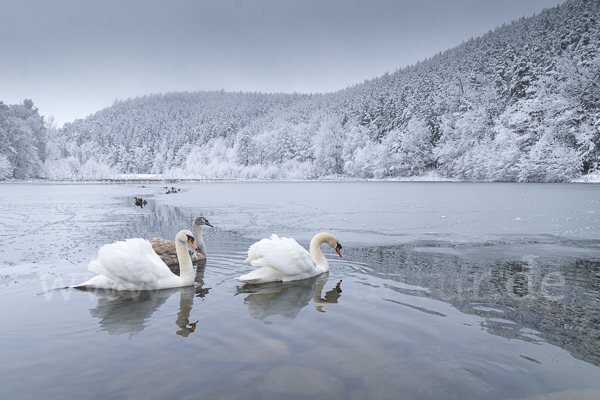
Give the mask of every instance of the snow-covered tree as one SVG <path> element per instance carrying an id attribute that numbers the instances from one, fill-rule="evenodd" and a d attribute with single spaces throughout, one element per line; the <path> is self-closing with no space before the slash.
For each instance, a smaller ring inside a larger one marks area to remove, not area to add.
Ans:
<path id="1" fill-rule="evenodd" d="M 12 172 L 12 168 L 7 158 L 4 154 L 0 154 L 0 180 L 3 180 L 9 177 L 11 177 L 10 176 Z"/>
<path id="2" fill-rule="evenodd" d="M 388 178 L 419 175 L 431 169 L 450 177 L 469 180 L 502 181 L 564 181 L 600 167 L 600 22 L 600 1 L 568 0 L 563 4 L 504 25 L 417 63 L 331 94 L 310 94 L 194 92 L 158 94 L 120 101 L 82 120 L 67 124 L 57 132 L 46 125 L 29 99 L 18 105 L 0 105 L 0 153 L 5 177 L 21 179 L 66 176 L 70 169 L 75 176 L 100 176 L 112 173 L 167 173 L 190 177 L 231 177 L 268 179 L 313 178 L 341 175 L 366 178 Z"/>
<path id="3" fill-rule="evenodd" d="M 314 149 L 315 167 L 319 176 L 335 175 L 342 174 L 343 170 L 343 148 L 345 139 L 343 130 L 339 122 L 335 117 L 328 117 L 323 120 L 315 136 L 313 145 Z"/>

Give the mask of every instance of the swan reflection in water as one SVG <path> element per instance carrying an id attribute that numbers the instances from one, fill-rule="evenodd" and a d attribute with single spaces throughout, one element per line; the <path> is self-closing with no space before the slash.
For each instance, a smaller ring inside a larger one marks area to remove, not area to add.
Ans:
<path id="1" fill-rule="evenodd" d="M 319 276 L 298 281 L 282 282 L 276 282 L 254 285 L 245 285 L 238 288 L 236 295 L 241 294 L 248 294 L 244 299 L 244 304 L 248 305 L 250 314 L 253 318 L 270 323 L 266 319 L 271 316 L 279 315 L 286 319 L 295 319 L 299 313 L 301 309 L 307 306 L 311 300 L 318 305 L 315 307 L 318 312 L 326 312 L 323 308 L 325 303 L 336 304 L 342 292 L 340 279 L 336 286 L 322 295 L 323 290 L 327 282 L 328 272 Z"/>
<path id="2" fill-rule="evenodd" d="M 179 310 L 175 322 L 179 329 L 175 333 L 180 336 L 185 337 L 196 330 L 197 321 L 190 323 L 190 315 L 193 307 L 194 297 L 204 298 L 208 293 L 210 289 L 204 287 L 204 273 L 206 260 L 200 260 L 197 264 L 195 280 L 196 285 L 183 287 L 165 289 L 132 291 L 122 291 L 86 288 L 77 289 L 91 293 L 98 297 L 97 307 L 90 309 L 91 316 L 99 319 L 101 330 L 113 335 L 129 334 L 130 338 L 138 334 L 150 324 L 153 313 L 161 307 L 169 298 L 177 293 L 180 294 Z M 178 273 L 177 269 L 172 268 L 174 273 Z"/>

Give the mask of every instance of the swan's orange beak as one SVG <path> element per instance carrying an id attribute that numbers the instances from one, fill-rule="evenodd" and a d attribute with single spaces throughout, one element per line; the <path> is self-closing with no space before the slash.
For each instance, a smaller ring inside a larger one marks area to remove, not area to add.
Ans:
<path id="1" fill-rule="evenodd" d="M 188 235 L 187 237 L 188 237 L 187 243 L 195 250 L 197 249 L 195 243 L 194 244 L 194 239 L 193 237 Z"/>
<path id="2" fill-rule="evenodd" d="M 338 242 L 336 247 L 335 249 L 338 254 L 339 254 L 340 258 L 342 258 L 342 252 L 341 254 L 342 245 Z"/>

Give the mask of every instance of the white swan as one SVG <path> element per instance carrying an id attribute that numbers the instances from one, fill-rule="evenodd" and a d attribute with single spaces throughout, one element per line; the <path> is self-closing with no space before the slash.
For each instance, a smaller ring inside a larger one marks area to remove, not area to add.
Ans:
<path id="1" fill-rule="evenodd" d="M 193 265 L 186 244 L 187 242 L 195 249 L 194 239 L 190 230 L 182 230 L 176 235 L 175 242 L 180 268 L 180 276 L 175 275 L 153 250 L 150 242 L 144 239 L 134 238 L 105 245 L 98 250 L 98 259 L 90 262 L 87 270 L 100 274 L 91 279 L 73 287 L 88 287 L 105 289 L 128 290 L 144 290 L 170 288 L 192 285 L 194 281 L 194 275 Z"/>
<path id="2" fill-rule="evenodd" d="M 319 275 L 329 270 L 329 265 L 320 248 L 321 244 L 326 243 L 337 251 L 342 258 L 341 250 L 342 246 L 337 238 L 328 232 L 316 234 L 310 242 L 310 254 L 292 238 L 281 238 L 274 234 L 269 238 L 262 239 L 249 247 L 248 252 L 248 258 L 244 261 L 258 268 L 254 271 L 236 278 L 239 282 L 250 283 L 262 283 L 278 281 L 288 281 L 304 279 Z"/>
<path id="3" fill-rule="evenodd" d="M 153 249 L 167 265 L 179 265 L 178 261 L 175 242 L 158 237 L 154 237 L 150 242 Z M 189 251 L 193 263 L 201 260 L 206 259 L 206 248 L 200 228 L 201 225 L 213 227 L 205 217 L 197 217 L 194 222 L 193 229 L 196 246 L 196 251 Z"/>

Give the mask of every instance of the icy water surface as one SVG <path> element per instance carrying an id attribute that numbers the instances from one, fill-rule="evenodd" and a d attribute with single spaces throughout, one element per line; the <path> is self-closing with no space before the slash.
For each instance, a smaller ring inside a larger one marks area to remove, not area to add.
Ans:
<path id="1" fill-rule="evenodd" d="M 162 184 L 0 184 L 0 398 L 115 398 L 266 399 L 449 399 L 572 398 L 593 399 L 600 398 L 600 185 L 554 185 L 373 182 L 171 183 L 182 191 L 167 195 Z M 198 265 L 195 287 L 137 293 L 90 292 L 64 288 L 92 277 L 85 269 L 102 245 L 130 237 L 172 237 L 199 215 L 206 216 L 216 228 L 202 227 L 209 254 L 207 262 Z M 324 245 L 332 269 L 328 274 L 305 281 L 248 286 L 232 279 L 253 269 L 242 262 L 249 244 L 272 233 L 294 237 L 305 247 L 316 232 L 332 231 L 343 243 L 343 260 Z M 135 207 L 133 196 L 149 199 L 146 208 Z"/>

